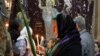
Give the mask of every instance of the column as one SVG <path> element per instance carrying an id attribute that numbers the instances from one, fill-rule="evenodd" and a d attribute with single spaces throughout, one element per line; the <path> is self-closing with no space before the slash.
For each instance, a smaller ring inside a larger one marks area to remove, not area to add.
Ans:
<path id="1" fill-rule="evenodd" d="M 92 34 L 94 38 L 95 39 L 100 40 L 100 6 L 99 8 L 100 4 L 100 0 L 94 0 L 94 11 L 92 23 Z"/>
<path id="2" fill-rule="evenodd" d="M 97 26 L 97 39 L 99 39 L 100 41 L 100 6 L 99 8 L 100 4 L 100 0 L 98 0 L 98 15 Z"/>

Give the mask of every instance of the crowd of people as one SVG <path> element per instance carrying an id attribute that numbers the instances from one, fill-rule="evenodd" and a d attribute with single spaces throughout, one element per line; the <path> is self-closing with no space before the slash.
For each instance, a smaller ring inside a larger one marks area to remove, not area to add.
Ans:
<path id="1" fill-rule="evenodd" d="M 35 41 L 34 43 L 34 38 L 33 40 L 33 44 L 35 47 L 36 52 L 37 56 L 99 56 L 100 54 L 98 47 L 97 43 L 96 45 L 95 42 L 92 36 L 89 32 L 87 32 L 85 24 L 86 22 L 85 23 L 85 19 L 82 15 L 81 17 L 80 10 L 77 10 L 77 16 L 74 18 L 72 18 L 69 14 L 69 9 L 67 13 L 67 11 L 64 11 L 67 9 L 65 8 L 64 7 L 65 10 L 60 13 L 55 16 L 55 18 L 51 19 L 50 25 L 52 29 L 48 31 L 52 31 L 52 33 L 54 36 L 54 38 L 47 43 L 47 47 L 45 47 L 41 45 L 36 45 Z M 14 56 L 33 56 L 32 51 L 28 38 L 28 33 L 26 27 L 27 26 L 21 27 L 20 23 L 21 25 L 21 21 L 19 20 L 15 20 L 11 26 L 9 26 L 13 28 L 9 29 L 9 33 L 10 32 L 13 44 L 13 48 Z M 32 36 L 32 34 L 34 35 L 30 26 L 29 25 L 29 30 Z M 45 26 L 46 28 L 46 25 Z"/>
<path id="2" fill-rule="evenodd" d="M 52 29 L 54 37 L 55 36 L 54 40 L 52 40 L 49 42 L 47 47 L 41 46 L 39 44 L 39 46 L 34 43 L 37 55 L 48 56 L 96 56 L 100 55 L 99 52 L 97 44 L 95 44 L 95 43 L 92 36 L 89 32 L 86 31 L 85 22 L 84 16 L 83 18 L 79 13 L 78 11 L 78 14 L 76 18 L 74 20 L 70 15 L 66 15 L 66 16 L 61 13 L 56 16 L 57 17 L 52 20 L 52 25 L 53 29 Z M 13 44 L 14 49 L 13 47 L 14 56 L 33 56 L 30 45 L 28 38 L 28 35 L 27 30 L 25 26 L 21 28 L 20 21 L 16 20 L 13 23 L 15 24 L 11 26 L 13 27 L 11 28 L 14 28 L 9 31 L 11 35 Z M 31 27 L 29 27 L 29 29 L 32 36 L 33 33 Z M 98 51 L 95 51 L 96 50 Z"/>
<path id="3" fill-rule="evenodd" d="M 46 32 L 46 38 L 49 37 L 50 37 L 50 38 L 43 40 L 46 42 L 47 39 L 49 41 L 46 44 L 46 46 L 42 45 L 38 45 L 34 39 L 34 38 L 32 39 L 35 50 L 36 54 L 36 56 L 100 56 L 100 42 L 98 41 L 95 42 L 91 33 L 86 30 L 86 24 L 85 19 L 81 14 L 79 8 L 76 13 L 78 15 L 74 18 L 72 18 L 70 14 L 70 9 L 72 6 L 70 2 L 70 0 L 64 0 L 66 3 L 63 5 L 65 6 L 62 11 L 58 13 L 58 12 L 54 7 L 52 10 L 52 6 L 54 5 L 50 5 L 53 3 L 49 2 L 52 0 L 45 0 L 48 2 L 46 6 L 48 7 L 42 7 L 40 6 L 41 0 L 38 1 L 40 1 L 39 4 L 40 8 L 43 10 L 43 14 L 42 14 L 44 22 L 45 20 L 45 25 L 44 23 L 46 30 L 45 28 Z M 22 27 L 22 23 L 25 24 L 23 23 L 22 19 L 16 18 L 18 19 L 15 19 L 9 27 L 9 29 L 3 29 L 3 24 L 1 19 L 0 22 L 0 37 L 4 37 L 8 39 L 9 41 L 1 40 L 5 38 L 0 38 L 0 42 L 1 41 L 2 41 L 4 42 L 0 43 L 0 49 L 3 49 L 5 50 L 5 46 L 6 46 L 10 49 L 6 49 L 9 51 L 10 50 L 14 51 L 13 52 L 13 54 L 11 53 L 13 55 L 5 54 L 1 55 L 3 53 L 7 52 L 7 51 L 2 51 L 0 50 L 1 53 L 0 54 L 1 56 L 34 56 L 32 50 L 32 48 L 30 44 L 27 28 L 25 25 L 23 26 Z M 8 36 L 5 35 L 9 33 L 5 31 L 8 30 L 10 34 L 9 37 L 12 37 L 11 38 L 12 47 L 10 48 L 10 44 L 4 44 L 10 41 L 8 38 Z M 34 35 L 34 33 L 33 29 L 29 26 L 28 26 L 30 34 L 30 35 Z M 52 13 L 49 13 L 49 11 L 52 11 Z M 27 19 L 29 24 L 29 22 L 30 20 Z M 0 12 L 0 16 L 1 18 L 1 14 Z M 2 45 L 4 48 L 1 47 Z M 53 18 L 51 17 L 54 16 Z M 21 14 L 20 16 L 22 16 Z M 43 42 L 42 44 L 44 44 Z"/>

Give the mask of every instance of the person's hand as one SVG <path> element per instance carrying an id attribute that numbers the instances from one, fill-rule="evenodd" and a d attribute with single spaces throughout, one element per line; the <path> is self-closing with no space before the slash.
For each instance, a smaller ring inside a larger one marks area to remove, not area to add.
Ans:
<path id="1" fill-rule="evenodd" d="M 45 48 L 42 46 L 38 45 L 36 48 L 36 53 L 41 55 L 45 56 Z"/>

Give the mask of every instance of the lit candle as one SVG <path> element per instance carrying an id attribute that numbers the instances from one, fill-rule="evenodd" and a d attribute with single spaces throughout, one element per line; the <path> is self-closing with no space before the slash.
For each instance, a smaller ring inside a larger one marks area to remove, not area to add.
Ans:
<path id="1" fill-rule="evenodd" d="M 6 30 L 7 28 L 8 30 L 9 24 L 10 23 L 5 23 Z"/>
<path id="2" fill-rule="evenodd" d="M 41 36 L 41 40 L 40 44 L 41 46 L 44 40 L 44 38 L 45 37 Z"/>
<path id="3" fill-rule="evenodd" d="M 38 34 L 36 35 L 37 41 L 37 45 L 39 53 L 40 55 L 39 44 L 39 35 Z"/>

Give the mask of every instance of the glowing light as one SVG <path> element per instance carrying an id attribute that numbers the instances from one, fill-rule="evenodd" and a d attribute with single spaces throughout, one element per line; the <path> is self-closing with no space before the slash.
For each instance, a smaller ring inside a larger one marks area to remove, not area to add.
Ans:
<path id="1" fill-rule="evenodd" d="M 6 23 L 5 26 L 7 29 L 9 27 L 9 23 Z"/>

